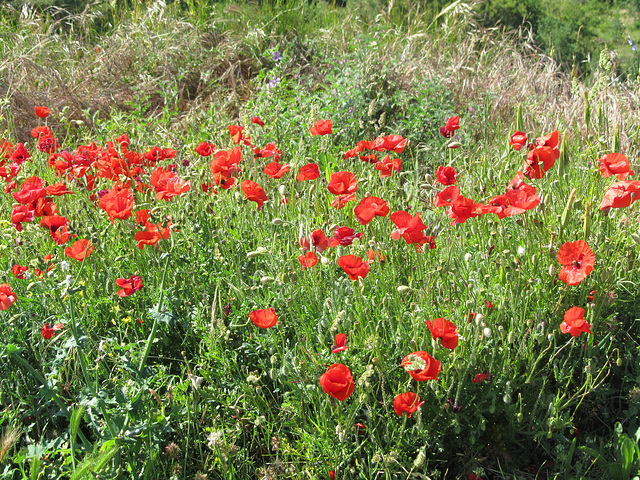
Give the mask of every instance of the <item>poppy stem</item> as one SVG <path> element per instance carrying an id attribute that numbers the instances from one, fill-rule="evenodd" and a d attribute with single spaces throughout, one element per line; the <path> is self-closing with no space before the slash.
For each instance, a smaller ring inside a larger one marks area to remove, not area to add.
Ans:
<path id="1" fill-rule="evenodd" d="M 154 320 L 152 326 L 143 355 L 140 361 L 138 368 L 138 374 L 140 374 L 145 366 L 147 360 L 154 341 L 156 336 L 158 323 L 158 316 L 154 316 Z M 158 312 L 160 312 L 162 308 L 162 304 L 164 299 L 164 286 L 169 262 L 168 257 L 170 255 L 166 254 L 167 259 L 165 263 L 161 280 L 159 300 L 156 307 Z"/>

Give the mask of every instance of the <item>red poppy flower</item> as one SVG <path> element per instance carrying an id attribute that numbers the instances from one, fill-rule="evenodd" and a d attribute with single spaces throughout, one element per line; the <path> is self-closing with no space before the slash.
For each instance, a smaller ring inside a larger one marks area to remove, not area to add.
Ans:
<path id="1" fill-rule="evenodd" d="M 417 351 L 408 355 L 402 360 L 401 365 L 415 380 L 419 381 L 434 380 L 438 380 L 437 376 L 443 364 L 424 351 Z"/>
<path id="2" fill-rule="evenodd" d="M 156 245 L 163 237 L 160 231 L 154 230 L 145 230 L 137 232 L 134 236 L 134 240 L 139 243 L 138 244 L 139 249 L 143 249 L 143 245 Z"/>
<path id="3" fill-rule="evenodd" d="M 134 197 L 131 191 L 127 188 L 118 189 L 114 188 L 101 197 L 100 196 L 99 207 L 107 213 L 112 224 L 114 223 L 114 219 L 126 219 L 131 217 L 134 204 Z"/>
<path id="4" fill-rule="evenodd" d="M 332 364 L 325 373 L 321 376 L 319 381 L 321 386 L 325 392 L 332 397 L 337 399 L 343 401 L 353 393 L 355 386 L 350 370 L 345 364 Z"/>
<path id="5" fill-rule="evenodd" d="M 51 325 L 47 323 L 45 323 L 41 330 L 42 337 L 46 340 L 50 339 L 54 336 L 55 332 L 60 330 L 63 328 L 63 324 L 59 323 L 55 325 Z"/>
<path id="6" fill-rule="evenodd" d="M 450 138 L 455 135 L 455 130 L 460 129 L 459 122 L 459 116 L 454 116 L 456 117 L 451 117 L 447 120 L 445 125 L 440 127 L 440 132 L 442 136 L 446 138 Z"/>
<path id="7" fill-rule="evenodd" d="M 364 234 L 362 232 L 354 233 L 354 229 L 345 226 L 341 227 L 337 227 L 334 231 L 334 236 L 329 240 L 328 247 L 335 247 L 339 245 L 348 246 L 352 244 L 355 239 L 361 240 Z"/>
<path id="8" fill-rule="evenodd" d="M 457 177 L 457 173 L 454 168 L 449 166 L 445 167 L 439 166 L 436 173 L 436 178 L 437 178 L 435 183 L 439 182 L 446 186 L 455 184 L 457 180 L 456 175 Z"/>
<path id="9" fill-rule="evenodd" d="M 37 217 L 58 215 L 58 211 L 56 205 L 51 198 L 47 197 L 40 197 L 35 203 L 35 207 L 33 203 L 30 206 L 34 207 L 34 215 Z"/>
<path id="10" fill-rule="evenodd" d="M 615 175 L 618 180 L 625 180 L 630 175 L 634 175 L 634 174 L 630 167 L 629 161 L 626 156 L 620 153 L 610 153 L 600 158 L 599 169 L 605 179 L 606 178 Z"/>
<path id="11" fill-rule="evenodd" d="M 219 185 L 233 175 L 239 172 L 238 164 L 242 161 L 242 151 L 241 147 L 236 147 L 229 151 L 222 150 L 215 153 L 213 159 L 210 164 L 210 169 L 212 173 L 214 182 Z"/>
<path id="12" fill-rule="evenodd" d="M 458 344 L 459 337 L 458 336 L 458 330 L 455 324 L 443 318 L 437 318 L 432 321 L 427 319 L 426 324 L 430 331 L 434 339 L 440 338 L 442 341 L 442 346 L 449 349 L 454 350 Z"/>
<path id="13" fill-rule="evenodd" d="M 329 183 L 326 188 L 334 195 L 343 195 L 355 193 L 357 190 L 358 182 L 356 176 L 352 173 L 348 171 L 341 171 L 339 172 L 335 172 L 331 174 Z"/>
<path id="14" fill-rule="evenodd" d="M 527 142 L 527 137 L 526 133 L 520 131 L 516 131 L 510 138 L 509 144 L 517 151 L 521 150 L 525 146 Z"/>
<path id="15" fill-rule="evenodd" d="M 70 247 L 65 248 L 65 254 L 69 257 L 78 261 L 82 261 L 86 258 L 94 251 L 94 246 L 89 240 L 83 239 L 78 240 Z"/>
<path id="16" fill-rule="evenodd" d="M 27 205 L 14 205 L 11 215 L 11 224 L 15 227 L 17 231 L 23 231 L 22 222 L 33 222 L 35 218 L 35 212 Z"/>
<path id="17" fill-rule="evenodd" d="M 348 349 L 346 341 L 347 336 L 343 333 L 340 333 L 335 335 L 334 344 L 332 347 L 331 351 L 332 353 L 336 353 L 347 350 Z"/>
<path id="18" fill-rule="evenodd" d="M 290 164 L 285 164 L 283 165 L 277 162 L 273 162 L 268 164 L 264 168 L 264 173 L 268 176 L 272 178 L 277 179 L 281 178 L 284 174 L 290 171 Z"/>
<path id="19" fill-rule="evenodd" d="M 343 158 L 346 160 L 347 159 L 356 157 L 362 152 L 362 148 L 358 143 L 358 146 L 352 149 L 347 150 L 345 153 Z"/>
<path id="20" fill-rule="evenodd" d="M 28 271 L 28 267 L 26 266 L 21 266 L 17 264 L 13 266 L 11 270 L 13 275 L 18 279 L 25 279 L 26 277 L 25 273 L 24 272 Z"/>
<path id="21" fill-rule="evenodd" d="M 419 244 L 424 243 L 425 237 L 423 231 L 426 227 L 420 219 L 420 211 L 414 216 L 405 211 L 398 211 L 391 214 L 390 218 L 392 221 L 398 228 L 391 233 L 391 238 L 397 240 L 402 237 L 407 244 Z"/>
<path id="22" fill-rule="evenodd" d="M 45 187 L 46 195 L 51 196 L 61 196 L 67 194 L 73 194 L 73 192 L 69 191 L 65 183 L 60 182 L 60 183 L 53 184 Z"/>
<path id="23" fill-rule="evenodd" d="M 310 163 L 300 168 L 300 171 L 296 177 L 296 180 L 299 181 L 313 180 L 319 177 L 319 165 L 314 163 Z"/>
<path id="24" fill-rule="evenodd" d="M 383 178 L 391 177 L 394 172 L 400 172 L 402 169 L 402 160 L 398 158 L 391 159 L 389 155 L 387 155 L 380 161 L 375 164 L 375 168 L 380 171 L 380 177 Z"/>
<path id="25" fill-rule="evenodd" d="M 140 276 L 132 275 L 129 279 L 119 278 L 116 280 L 116 284 L 122 289 L 116 293 L 121 297 L 126 297 L 131 295 L 137 291 L 141 290 L 144 286 L 142 282 L 142 277 Z"/>
<path id="26" fill-rule="evenodd" d="M 54 241 L 57 245 L 62 245 L 66 243 L 70 238 L 77 237 L 77 234 L 70 234 L 68 226 L 65 225 L 55 231 L 51 231 L 51 236 Z"/>
<path id="27" fill-rule="evenodd" d="M 251 122 L 252 124 L 256 124 L 262 127 L 264 127 L 264 123 L 263 122 L 259 117 L 255 116 L 251 118 Z"/>
<path id="28" fill-rule="evenodd" d="M 460 188 L 454 185 L 452 185 L 447 187 L 442 191 L 436 194 L 436 198 L 434 203 L 435 207 L 450 206 L 457 197 L 460 196 Z"/>
<path id="29" fill-rule="evenodd" d="M 482 215 L 484 205 L 476 202 L 471 199 L 466 198 L 460 195 L 451 203 L 446 215 L 453 219 L 450 225 L 465 223 L 469 218 L 473 218 Z"/>
<path id="30" fill-rule="evenodd" d="M 50 113 L 49 108 L 45 106 L 35 106 L 34 108 L 35 114 L 37 117 L 44 118 L 48 117 Z"/>
<path id="31" fill-rule="evenodd" d="M 46 196 L 45 181 L 36 176 L 33 176 L 24 181 L 19 191 L 12 193 L 13 198 L 19 203 L 24 205 L 34 203 L 39 198 Z"/>
<path id="32" fill-rule="evenodd" d="M 334 208 L 338 209 L 339 210 L 343 208 L 348 202 L 356 200 L 355 199 L 355 194 L 348 194 L 346 195 L 339 195 L 335 197 L 332 201 L 330 205 Z"/>
<path id="33" fill-rule="evenodd" d="M 6 310 L 14 304 L 17 300 L 17 296 L 9 284 L 3 283 L 5 284 L 0 284 L 0 311 Z"/>
<path id="34" fill-rule="evenodd" d="M 354 208 L 354 214 L 359 223 L 363 225 L 368 223 L 376 216 L 384 217 L 389 214 L 389 207 L 386 201 L 378 197 L 369 196 L 362 199 L 358 205 Z"/>
<path id="35" fill-rule="evenodd" d="M 264 190 L 255 182 L 251 180 L 244 180 L 241 184 L 241 188 L 246 198 L 250 201 L 256 202 L 258 206 L 258 211 L 262 208 L 264 201 L 269 200 Z"/>
<path id="36" fill-rule="evenodd" d="M 536 138 L 536 143 L 531 145 L 525 161 L 525 167 L 524 175 L 533 178 L 539 179 L 543 177 L 546 171 L 553 167 L 560 154 L 559 151 L 560 136 L 557 130 L 543 137 Z"/>
<path id="37" fill-rule="evenodd" d="M 338 260 L 338 264 L 348 275 L 353 282 L 359 278 L 364 279 L 367 275 L 370 270 L 369 262 L 363 262 L 360 257 L 356 257 L 355 255 L 342 255 Z"/>
<path id="38" fill-rule="evenodd" d="M 321 229 L 315 229 L 311 234 L 309 238 L 311 246 L 315 247 L 317 252 L 322 253 L 325 249 L 329 247 L 330 241 Z"/>
<path id="39" fill-rule="evenodd" d="M 178 177 L 173 171 L 169 170 L 168 166 L 166 170 L 162 167 L 157 167 L 152 173 L 150 180 L 151 183 L 155 189 L 157 199 L 167 201 L 171 200 L 174 196 L 178 196 L 189 191 L 190 189 L 190 181 L 186 181 Z"/>
<path id="40" fill-rule="evenodd" d="M 460 128 L 459 122 L 460 118 L 459 116 L 453 116 L 455 117 L 450 117 L 446 122 L 445 126 L 448 130 L 452 132 Z"/>
<path id="41" fill-rule="evenodd" d="M 244 127 L 234 125 L 230 125 L 226 128 L 228 128 L 230 134 L 233 142 L 237 144 L 243 143 L 246 145 L 251 145 L 251 138 L 244 131 Z"/>
<path id="42" fill-rule="evenodd" d="M 477 373 L 472 380 L 472 383 L 479 383 L 483 382 L 487 380 L 488 376 L 486 373 Z"/>
<path id="43" fill-rule="evenodd" d="M 332 134 L 332 120 L 319 120 L 310 128 L 310 132 L 312 136 Z"/>
<path id="44" fill-rule="evenodd" d="M 611 208 L 624 208 L 630 206 L 633 202 L 639 198 L 638 194 L 640 191 L 640 181 L 620 181 L 612 184 L 607 190 L 600 205 L 600 210 L 607 210 Z"/>
<path id="45" fill-rule="evenodd" d="M 395 153 L 402 153 L 407 145 L 408 140 L 399 135 L 388 135 L 384 137 L 379 137 L 374 140 L 372 145 L 370 149 L 377 151 L 392 151 Z"/>
<path id="46" fill-rule="evenodd" d="M 558 262 L 564 265 L 559 274 L 560 280 L 571 286 L 577 285 L 593 271 L 596 259 L 595 255 L 586 242 L 582 240 L 574 242 L 567 242 L 560 247 L 557 254 L 557 258 Z"/>
<path id="47" fill-rule="evenodd" d="M 318 258 L 314 252 L 310 251 L 305 254 L 298 257 L 298 259 L 302 266 L 302 269 L 314 267 L 318 261 Z"/>
<path id="48" fill-rule="evenodd" d="M 277 163 L 283 153 L 277 147 L 274 143 L 269 143 L 264 148 L 254 147 L 253 150 L 256 158 L 268 158 L 275 155 L 274 159 Z"/>
<path id="49" fill-rule="evenodd" d="M 573 337 L 577 337 L 582 333 L 591 333 L 591 325 L 584 319 L 585 311 L 583 308 L 577 307 L 572 307 L 564 313 L 564 321 L 560 326 L 562 333 L 570 333 Z"/>
<path id="50" fill-rule="evenodd" d="M 59 229 L 69 224 L 69 220 L 65 217 L 56 215 L 50 216 L 44 216 L 41 221 L 41 227 L 46 228 L 50 231 L 51 234 L 55 233 Z"/>
<path id="51" fill-rule="evenodd" d="M 378 158 L 377 154 L 371 153 L 373 154 L 361 155 L 359 157 L 361 161 L 368 163 L 376 164 L 378 162 Z"/>
<path id="52" fill-rule="evenodd" d="M 407 412 L 407 419 L 425 402 L 421 401 L 419 396 L 413 392 L 405 392 L 407 393 L 402 393 L 396 396 L 393 403 L 395 412 L 398 416 L 402 416 L 403 412 Z"/>
<path id="53" fill-rule="evenodd" d="M 209 142 L 203 141 L 195 148 L 196 154 L 197 152 L 200 156 L 207 157 L 215 153 L 216 148 L 214 144 Z"/>
<path id="54" fill-rule="evenodd" d="M 372 263 L 377 260 L 378 261 L 382 263 L 386 262 L 386 256 L 382 252 L 378 252 L 374 250 L 368 248 L 367 253 L 367 258 L 369 258 L 369 262 Z"/>
<path id="55" fill-rule="evenodd" d="M 277 316 L 275 311 L 272 307 L 267 309 L 263 309 L 252 311 L 249 315 L 249 319 L 257 326 L 261 328 L 266 329 L 274 326 L 277 322 Z"/>

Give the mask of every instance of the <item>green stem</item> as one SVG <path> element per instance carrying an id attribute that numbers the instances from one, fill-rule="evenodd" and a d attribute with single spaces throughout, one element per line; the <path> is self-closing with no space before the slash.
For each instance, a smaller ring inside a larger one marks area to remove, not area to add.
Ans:
<path id="1" fill-rule="evenodd" d="M 158 318 L 154 316 L 154 320 L 151 331 L 148 338 L 145 350 L 139 364 L 138 369 L 140 373 L 145 366 L 147 360 L 154 341 L 156 336 L 158 323 Z M 169 261 L 167 257 L 167 261 L 165 263 L 160 286 L 160 295 L 159 300 L 157 306 L 157 311 L 160 312 L 164 298 L 164 285 Z"/>

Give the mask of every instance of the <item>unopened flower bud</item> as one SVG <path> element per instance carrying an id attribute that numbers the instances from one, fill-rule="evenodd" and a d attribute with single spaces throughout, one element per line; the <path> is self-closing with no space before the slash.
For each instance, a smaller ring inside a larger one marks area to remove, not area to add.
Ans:
<path id="1" fill-rule="evenodd" d="M 282 225 L 286 223 L 285 221 L 279 218 L 275 218 L 272 220 L 272 224 L 275 226 L 277 226 Z"/>
<path id="2" fill-rule="evenodd" d="M 325 256 L 321 256 L 320 259 L 322 265 L 326 266 L 331 264 L 331 260 L 330 258 Z"/>
<path id="3" fill-rule="evenodd" d="M 511 344 L 515 343 L 517 339 L 517 335 L 514 331 L 510 331 L 508 335 L 508 342 Z"/>
<path id="4" fill-rule="evenodd" d="M 407 286 L 403 285 L 401 285 L 397 287 L 397 290 L 399 294 L 403 294 L 407 293 L 411 291 L 411 288 Z"/>
<path id="5" fill-rule="evenodd" d="M 490 328 L 489 327 L 485 327 L 483 330 L 483 335 L 488 338 L 490 338 L 492 334 L 492 332 Z"/>
<path id="6" fill-rule="evenodd" d="M 263 276 L 261 279 L 261 283 L 265 285 L 271 284 L 275 282 L 275 280 L 273 277 L 267 276 Z"/>
<path id="7" fill-rule="evenodd" d="M 286 185 L 280 185 L 279 190 L 280 195 L 286 195 L 287 190 Z"/>
<path id="8" fill-rule="evenodd" d="M 243 195 L 239 192 L 241 191 L 236 190 L 234 193 L 234 197 L 236 201 L 237 202 L 241 202 L 243 198 Z"/>

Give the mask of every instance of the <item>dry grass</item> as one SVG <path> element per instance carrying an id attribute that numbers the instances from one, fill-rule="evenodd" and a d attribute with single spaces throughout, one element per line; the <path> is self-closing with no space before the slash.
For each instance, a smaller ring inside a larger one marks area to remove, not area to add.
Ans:
<path id="1" fill-rule="evenodd" d="M 134 18 L 125 19 L 107 34 L 98 36 L 90 27 L 103 17 L 89 9 L 75 18 L 57 13 L 57 21 L 24 8 L 22 13 L 3 11 L 17 19 L 10 28 L 7 21 L 0 35 L 5 45 L 0 62 L 0 96 L 9 99 L 10 111 L 0 128 L 11 129 L 21 141 L 29 140 L 34 105 L 47 104 L 54 114 L 51 118 L 53 126 L 64 108 L 66 120 L 81 120 L 90 127 L 94 115 L 104 118 L 116 110 L 154 117 L 170 111 L 178 123 L 195 118 L 216 103 L 230 120 L 238 116 L 241 105 L 253 92 L 252 82 L 261 70 L 270 66 L 264 51 L 290 40 L 277 31 L 278 14 L 258 25 L 254 6 L 221 5 L 204 24 L 183 16 L 157 2 Z M 494 123 L 509 125 L 519 102 L 523 104 L 526 124 L 537 130 L 571 129 L 580 123 L 584 115 L 583 84 L 572 81 L 551 58 L 538 52 L 529 33 L 523 30 L 504 35 L 495 30 L 482 29 L 474 22 L 473 5 L 459 2 L 438 17 L 436 28 L 432 19 L 414 9 L 402 29 L 383 24 L 390 11 L 382 12 L 373 22 L 384 26 L 375 44 L 366 46 L 369 62 L 380 65 L 394 61 L 399 88 L 409 90 L 416 79 L 438 77 L 452 93 L 457 110 L 462 112 L 471 106 L 485 105 Z M 314 33 L 312 50 L 305 38 L 297 38 L 293 66 L 313 76 L 317 85 L 323 81 L 323 62 L 354 49 L 354 41 L 372 22 L 363 11 L 371 6 L 359 0 L 345 19 Z M 638 93 L 636 87 L 601 81 L 592 99 L 592 106 L 601 101 L 610 124 L 638 125 Z"/>

